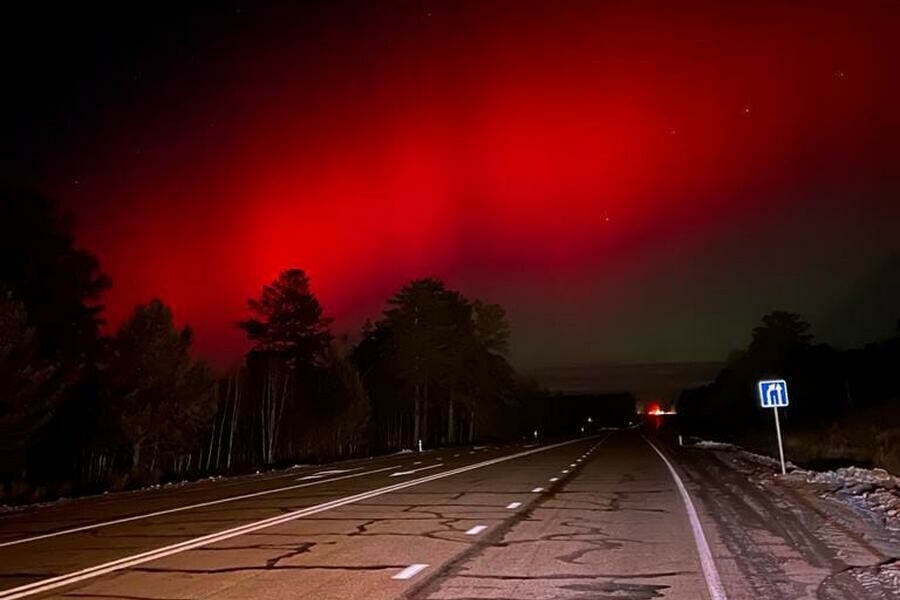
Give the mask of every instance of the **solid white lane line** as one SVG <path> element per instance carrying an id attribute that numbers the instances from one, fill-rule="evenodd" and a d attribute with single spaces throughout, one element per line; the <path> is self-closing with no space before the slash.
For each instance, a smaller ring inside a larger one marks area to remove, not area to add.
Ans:
<path id="1" fill-rule="evenodd" d="M 707 541 L 694 505 L 684 484 L 674 467 L 662 452 L 648 439 L 642 435 L 643 438 L 661 458 L 667 467 L 679 491 L 687 513 L 709 593 L 712 600 L 727 600 L 727 598 Z"/>
<path id="2" fill-rule="evenodd" d="M 85 525 L 39 535 L 4 542 L 0 543 L 0 548 L 22 544 L 55 537 L 101 528 L 194 509 L 201 508 L 298 489 L 367 475 L 395 469 L 396 465 L 388 467 L 304 483 L 286 486 L 209 501 L 125 517 L 108 521 Z M 298 481 L 304 478 L 297 478 Z"/>
<path id="3" fill-rule="evenodd" d="M 416 563 L 405 568 L 396 574 L 392 576 L 392 579 L 399 580 L 406 580 L 410 579 L 429 566 L 428 564 Z"/>
<path id="4" fill-rule="evenodd" d="M 472 527 L 466 531 L 466 535 L 477 535 L 481 533 L 487 529 L 487 525 L 477 525 Z"/>
<path id="5" fill-rule="evenodd" d="M 520 502 L 512 502 L 505 507 L 508 509 L 515 509 L 519 508 L 523 504 Z"/>
<path id="6" fill-rule="evenodd" d="M 530 450 L 491 459 L 411 480 L 398 483 L 308 507 L 291 512 L 156 549 L 128 556 L 66 574 L 52 577 L 0 591 L 0 600 L 14 600 L 27 597 L 173 555 L 251 533 L 325 511 L 362 501 L 400 490 L 531 455 L 582 441 L 571 440 Z M 315 485 L 325 482 L 323 480 L 303 485 Z M 343 478 L 362 475 L 354 474 Z"/>
<path id="7" fill-rule="evenodd" d="M 398 471 L 390 474 L 390 477 L 395 477 L 408 475 L 413 474 L 417 472 L 432 469 L 441 466 L 443 466 L 439 464 L 432 465 L 404 471 Z"/>
<path id="8" fill-rule="evenodd" d="M 543 491 L 545 489 L 542 487 L 537 487 L 533 489 L 532 488 L 532 493 L 539 493 Z"/>

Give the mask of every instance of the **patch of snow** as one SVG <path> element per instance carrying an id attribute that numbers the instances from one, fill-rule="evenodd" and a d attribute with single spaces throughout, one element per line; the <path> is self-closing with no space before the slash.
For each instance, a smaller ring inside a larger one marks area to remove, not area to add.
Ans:
<path id="1" fill-rule="evenodd" d="M 744 462 L 767 467 L 775 470 L 780 471 L 780 463 L 778 459 L 745 450 L 739 446 L 733 444 L 704 440 L 700 440 L 695 442 L 684 444 L 687 447 L 732 452 Z M 785 463 L 787 470 L 794 471 L 800 469 L 793 463 L 787 460 Z"/>
<path id="2" fill-rule="evenodd" d="M 783 479 L 797 483 L 815 484 L 821 486 L 820 497 L 836 499 L 856 509 L 874 516 L 889 530 L 900 533 L 900 479 L 881 468 L 869 469 L 851 466 L 828 471 L 813 471 L 800 468 L 788 461 L 788 475 Z M 780 464 L 776 459 L 747 451 L 737 446 L 701 440 L 690 447 L 729 452 L 729 462 L 739 469 L 767 478 L 777 476 L 771 471 L 778 471 Z M 892 573 L 900 568 L 894 564 Z M 757 467 L 767 467 L 763 471 Z"/>
<path id="3" fill-rule="evenodd" d="M 793 476 L 800 477 L 808 483 L 820 484 L 826 487 L 826 493 L 840 496 L 856 507 L 872 512 L 881 517 L 886 527 L 894 531 L 900 531 L 900 477 L 894 476 L 881 468 L 867 469 L 856 467 L 847 467 L 825 472 L 807 471 L 799 471 Z"/>
<path id="4" fill-rule="evenodd" d="M 700 440 L 700 441 L 690 445 L 693 447 L 703 449 L 732 450 L 738 450 L 739 448 L 732 444 L 718 442 L 706 440 Z"/>

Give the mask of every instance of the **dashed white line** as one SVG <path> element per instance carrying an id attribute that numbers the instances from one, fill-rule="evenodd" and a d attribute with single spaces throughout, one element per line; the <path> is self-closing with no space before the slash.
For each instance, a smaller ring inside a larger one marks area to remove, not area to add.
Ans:
<path id="1" fill-rule="evenodd" d="M 428 564 L 414 563 L 392 576 L 392 579 L 397 580 L 406 580 L 410 579 L 428 567 Z"/>
<path id="2" fill-rule="evenodd" d="M 543 491 L 545 489 L 542 487 L 537 487 L 533 489 L 532 488 L 532 493 L 539 493 Z"/>
<path id="3" fill-rule="evenodd" d="M 565 469 L 561 471 L 564 474 L 568 474 L 569 472 L 569 470 L 567 469 Z"/>
<path id="4" fill-rule="evenodd" d="M 296 510 L 292 512 L 190 539 L 152 550 L 134 554 L 65 574 L 50 577 L 0 591 L 0 600 L 15 600 L 38 594 L 170 556 L 265 529 L 336 508 L 427 483 L 575 443 L 575 441 L 569 441 L 495 458 L 407 481 L 398 483 Z M 370 471 L 335 478 L 330 481 L 345 479 L 375 472 Z M 322 480 L 291 487 L 300 487 L 319 484 L 330 480 Z M 406 579 L 422 570 L 424 566 L 414 570 Z M 89 526 L 84 529 L 97 528 Z M 220 502 L 209 502 L 214 505 Z"/>
<path id="5" fill-rule="evenodd" d="M 551 482 L 556 482 L 560 479 L 557 477 L 553 477 L 548 480 Z"/>
<path id="6" fill-rule="evenodd" d="M 481 533 L 487 529 L 487 525 L 477 525 L 472 527 L 466 531 L 466 535 L 477 535 Z"/>
<path id="7" fill-rule="evenodd" d="M 511 502 L 505 507 L 508 509 L 512 510 L 517 509 L 522 506 L 522 502 Z"/>

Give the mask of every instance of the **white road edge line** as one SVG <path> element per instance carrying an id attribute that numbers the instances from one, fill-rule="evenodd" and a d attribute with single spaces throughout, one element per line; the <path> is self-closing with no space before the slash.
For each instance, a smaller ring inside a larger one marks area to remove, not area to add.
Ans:
<path id="1" fill-rule="evenodd" d="M 477 525 L 472 527 L 466 531 L 466 535 L 477 535 L 481 533 L 487 529 L 487 525 Z"/>
<path id="2" fill-rule="evenodd" d="M 712 600 L 728 600 L 724 589 L 696 510 L 687 490 L 683 482 L 672 464 L 660 450 L 648 439 L 642 435 L 642 437 L 660 457 L 666 465 L 675 482 L 684 504 L 690 524 L 700 560 L 702 569 L 709 593 Z"/>
<path id="3" fill-rule="evenodd" d="M 207 507 L 240 500 L 253 498 L 333 482 L 396 469 L 396 465 L 388 467 L 325 479 L 320 479 L 310 482 L 270 489 L 198 503 L 130 516 L 103 522 L 95 523 L 19 539 L 0 542 L 0 548 L 22 544 L 65 535 L 101 528 L 194 509 Z M 301 477 L 297 481 L 305 479 Z"/>
<path id="4" fill-rule="evenodd" d="M 392 579 L 399 580 L 406 580 L 410 579 L 429 566 L 428 564 L 414 563 L 392 576 Z"/>
<path id="5" fill-rule="evenodd" d="M 156 549 L 125 557 L 62 575 L 52 577 L 0 591 L 0 600 L 14 600 L 34 595 L 166 557 L 278 525 L 304 517 L 422 484 L 567 445 L 584 442 L 581 438 L 495 458 L 411 480 L 394 484 L 308 507 L 291 512 Z M 324 480 L 305 485 L 322 484 Z"/>

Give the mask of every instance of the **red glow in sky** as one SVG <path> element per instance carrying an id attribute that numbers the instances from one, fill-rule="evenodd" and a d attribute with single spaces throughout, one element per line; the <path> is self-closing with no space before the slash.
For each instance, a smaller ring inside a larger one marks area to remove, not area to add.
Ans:
<path id="1" fill-rule="evenodd" d="M 748 292 L 716 270 L 717 236 L 761 227 L 770 237 L 789 221 L 793 204 L 821 203 L 822 219 L 839 224 L 844 206 L 869 200 L 834 200 L 841 190 L 879 188 L 878 155 L 884 130 L 891 64 L 882 47 L 880 11 L 810 3 L 722 3 L 675 10 L 672 4 L 589 3 L 424 4 L 422 9 L 364 8 L 287 19 L 276 9 L 235 15 L 232 32 L 213 31 L 178 61 L 150 65 L 139 95 L 96 121 L 89 146 L 74 142 L 55 167 L 63 197 L 78 216 L 80 241 L 99 255 L 115 286 L 108 297 L 108 320 L 117 325 L 136 303 L 159 295 L 195 330 L 199 352 L 225 363 L 247 347 L 233 323 L 245 316 L 245 301 L 283 268 L 303 267 L 339 330 L 356 330 L 364 318 L 377 316 L 385 299 L 409 278 L 430 275 L 509 308 L 515 330 L 514 357 L 527 364 L 556 363 L 582 356 L 641 360 L 708 357 L 738 344 L 734 331 L 747 331 L 764 305 L 747 304 L 727 334 L 698 350 L 690 345 L 691 328 L 649 336 L 643 330 L 691 313 L 692 284 L 700 285 L 712 308 Z M 630 323 L 634 346 L 620 323 Z M 765 263 L 764 255 L 744 258 Z"/>

